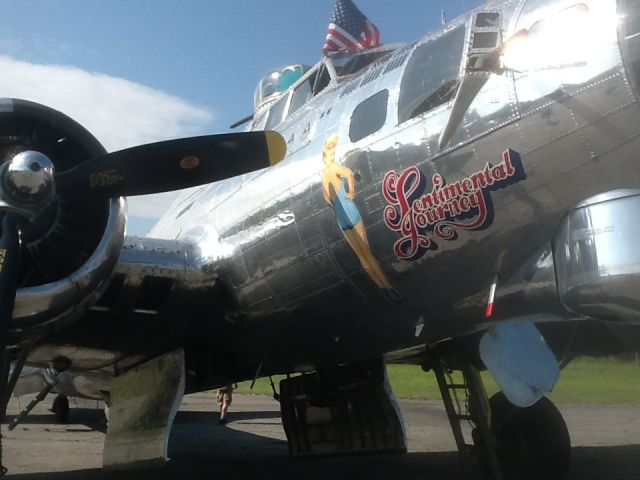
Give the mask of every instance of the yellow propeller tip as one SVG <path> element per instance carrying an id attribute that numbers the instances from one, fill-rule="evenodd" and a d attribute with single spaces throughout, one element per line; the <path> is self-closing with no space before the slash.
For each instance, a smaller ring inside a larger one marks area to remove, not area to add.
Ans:
<path id="1" fill-rule="evenodd" d="M 271 165 L 274 165 L 280 161 L 285 157 L 287 149 L 286 143 L 283 137 L 278 133 L 274 131 L 265 131 L 265 139 L 266 139 L 269 157 L 269 161 Z"/>

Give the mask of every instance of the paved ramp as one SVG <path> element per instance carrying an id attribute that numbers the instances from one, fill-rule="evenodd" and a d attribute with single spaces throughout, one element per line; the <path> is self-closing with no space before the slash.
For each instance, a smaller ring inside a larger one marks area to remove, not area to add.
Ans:
<path id="1" fill-rule="evenodd" d="M 4 464 L 9 468 L 10 478 L 25 480 L 74 480 L 78 479 L 105 480 L 155 480 L 193 478 L 210 480 L 223 475 L 239 479 L 266 478 L 314 480 L 368 478 L 451 480 L 468 479 L 461 468 L 443 408 L 438 401 L 401 401 L 409 443 L 409 452 L 404 455 L 389 455 L 289 460 L 277 403 L 267 396 L 235 395 L 227 426 L 218 426 L 213 393 L 202 393 L 186 397 L 176 421 L 169 450 L 172 460 L 166 469 L 147 471 L 106 473 L 100 469 L 103 432 L 101 411 L 95 409 L 96 402 L 81 402 L 71 413 L 71 424 L 57 425 L 45 405 L 39 405 L 26 422 L 10 433 L 3 425 Z M 561 406 L 572 436 L 574 464 L 570 479 L 575 480 L 636 480 L 640 469 L 640 406 Z M 11 401 L 8 413 L 15 413 L 15 400 Z"/>

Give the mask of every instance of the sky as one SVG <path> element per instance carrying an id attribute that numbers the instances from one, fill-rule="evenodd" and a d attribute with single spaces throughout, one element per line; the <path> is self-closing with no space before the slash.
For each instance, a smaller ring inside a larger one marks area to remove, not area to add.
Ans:
<path id="1" fill-rule="evenodd" d="M 319 60 L 334 0 L 0 0 L 0 96 L 32 100 L 60 110 L 84 125 L 111 151 L 149 142 L 186 136 L 228 132 L 232 123 L 253 113 L 253 91 L 261 78 L 276 67 L 300 63 L 312 65 Z M 354 0 L 359 8 L 379 29 L 384 43 L 412 41 L 439 24 L 442 10 L 451 19 L 481 4 L 482 0 Z M 130 197 L 128 234 L 143 235 L 176 198 L 176 192 L 150 196 Z"/>

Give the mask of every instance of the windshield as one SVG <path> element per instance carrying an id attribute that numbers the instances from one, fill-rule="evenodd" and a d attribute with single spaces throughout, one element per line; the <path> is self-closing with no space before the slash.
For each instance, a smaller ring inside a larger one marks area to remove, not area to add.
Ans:
<path id="1" fill-rule="evenodd" d="M 290 65 L 273 71 L 264 77 L 259 83 L 254 94 L 254 109 L 257 109 L 265 100 L 274 95 L 279 94 L 285 91 L 294 83 L 303 76 L 310 67 L 303 65 Z"/>

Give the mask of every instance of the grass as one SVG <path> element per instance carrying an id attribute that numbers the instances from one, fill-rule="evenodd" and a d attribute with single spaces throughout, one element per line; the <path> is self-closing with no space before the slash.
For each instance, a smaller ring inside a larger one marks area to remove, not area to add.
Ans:
<path id="1" fill-rule="evenodd" d="M 559 403 L 617 404 L 633 404 L 640 405 L 640 363 L 633 361 L 621 361 L 615 358 L 603 359 L 582 358 L 573 362 L 561 372 L 560 380 L 549 398 Z"/>
<path id="2" fill-rule="evenodd" d="M 581 358 L 574 361 L 561 372 L 560 380 L 548 398 L 558 403 L 603 404 L 633 404 L 640 405 L 640 361 L 624 361 L 614 358 L 597 359 Z M 408 399 L 440 399 L 440 394 L 433 373 L 425 373 L 418 366 L 406 365 L 388 365 L 388 375 L 396 397 Z M 272 394 L 269 378 L 258 380 L 254 388 L 250 389 L 250 381 L 239 384 L 238 393 Z M 482 373 L 488 395 L 493 394 L 499 389 L 487 371 Z M 273 377 L 276 388 L 281 377 Z"/>

